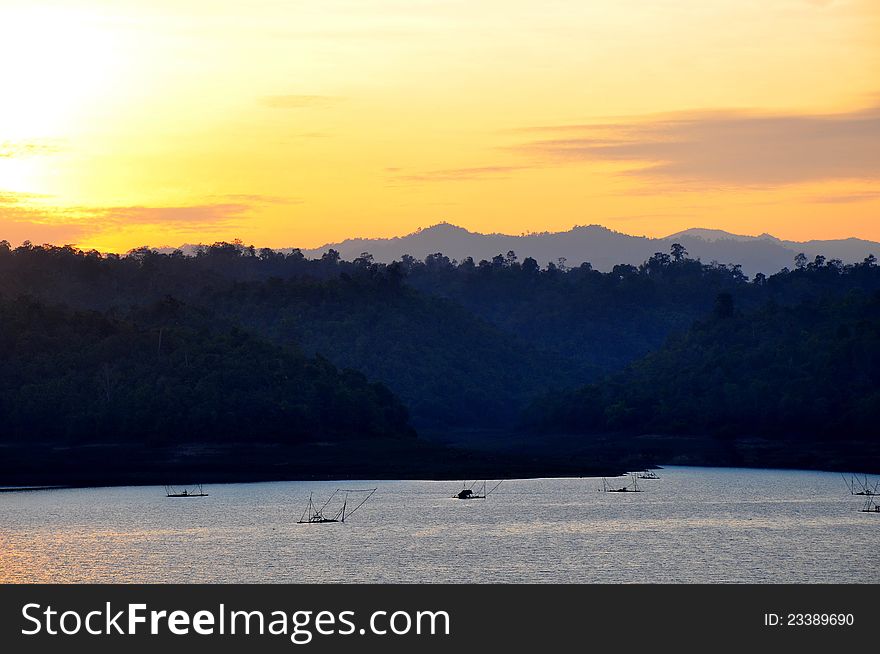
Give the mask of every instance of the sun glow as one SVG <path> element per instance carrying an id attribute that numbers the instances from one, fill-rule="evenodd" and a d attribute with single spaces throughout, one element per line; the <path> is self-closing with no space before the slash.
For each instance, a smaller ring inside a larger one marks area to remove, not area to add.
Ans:
<path id="1" fill-rule="evenodd" d="M 114 248 L 238 238 L 269 246 L 315 246 L 353 236 L 392 236 L 445 220 L 482 232 L 563 230 L 592 221 L 629 233 L 663 236 L 695 225 L 799 239 L 855 236 L 880 239 L 876 143 L 879 139 L 880 5 L 874 0 L 760 2 L 756 0 L 597 0 L 588 3 L 565 0 L 485 0 L 479 3 L 324 0 L 318 3 L 265 0 L 0 0 L 0 238 L 64 239 L 86 247 Z"/>
<path id="2" fill-rule="evenodd" d="M 8 148 L 34 148 L 35 153 L 57 146 L 42 141 L 62 138 L 73 129 L 75 121 L 81 120 L 91 101 L 96 100 L 110 81 L 118 60 L 111 32 L 102 27 L 98 16 L 56 9 L 0 9 L 0 68 L 4 93 L 0 108 L 0 144 Z"/>

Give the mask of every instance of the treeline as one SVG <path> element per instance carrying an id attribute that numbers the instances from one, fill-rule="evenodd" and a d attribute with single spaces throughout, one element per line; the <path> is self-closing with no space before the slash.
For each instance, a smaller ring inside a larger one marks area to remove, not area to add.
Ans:
<path id="1" fill-rule="evenodd" d="M 419 292 L 406 285 L 395 284 L 381 276 L 345 276 L 330 280 L 270 280 L 266 282 L 241 282 L 210 295 L 207 301 L 215 319 L 237 325 L 281 344 L 300 347 L 310 354 L 325 355 L 341 367 L 357 369 L 370 378 L 385 381 L 405 403 L 419 426 L 460 427 L 509 423 L 529 400 L 552 385 L 570 367 L 562 357 L 552 357 L 451 301 Z"/>
<path id="2" fill-rule="evenodd" d="M 684 334 L 674 337 L 663 347 L 619 373 L 575 391 L 545 396 L 529 408 L 524 422 L 534 430 L 592 433 L 671 434 L 709 435 L 732 439 L 758 436 L 770 439 L 876 441 L 875 429 L 880 420 L 880 293 L 847 292 L 841 297 L 809 301 L 786 307 L 771 301 L 753 311 L 738 311 L 730 294 L 721 295 L 711 316 L 698 322 Z"/>
<path id="3" fill-rule="evenodd" d="M 290 348 L 282 348 L 239 329 L 192 329 L 179 320 L 182 307 L 172 299 L 140 310 L 140 321 L 114 319 L 95 312 L 49 307 L 32 299 L 0 300 L 0 444 L 56 443 L 70 445 L 125 443 L 179 444 L 184 443 L 265 443 L 290 444 L 327 440 L 412 437 L 405 408 L 384 385 L 370 382 L 359 372 L 341 371 L 324 359 L 309 358 Z"/>
<path id="4" fill-rule="evenodd" d="M 100 312 L 104 318 L 157 334 L 162 330 L 187 330 L 210 338 L 236 330 L 262 344 L 317 361 L 319 355 L 338 368 L 352 369 L 386 386 L 406 405 L 417 427 L 507 427 L 519 423 L 522 410 L 539 397 L 564 398 L 573 389 L 596 383 L 661 348 L 670 336 L 683 333 L 712 312 L 718 295 L 729 297 L 738 311 L 750 316 L 771 301 L 782 311 L 804 304 L 841 300 L 851 293 L 869 294 L 880 289 L 880 269 L 872 257 L 856 265 L 802 257 L 776 275 L 747 278 L 736 264 L 705 263 L 691 259 L 683 247 L 674 244 L 669 253 L 657 253 L 640 266 L 620 265 L 606 273 L 564 261 L 542 267 L 511 252 L 483 261 L 453 261 L 438 252 L 422 261 L 407 257 L 390 264 L 375 263 L 367 252 L 353 261 L 342 261 L 333 250 L 312 261 L 297 251 L 259 250 L 236 242 L 200 247 L 193 256 L 140 248 L 120 257 L 68 247 L 24 245 L 15 249 L 0 241 L 0 295 L 12 302 L 24 294 L 43 304 Z M 150 309 L 157 306 L 178 306 L 173 315 Z"/>

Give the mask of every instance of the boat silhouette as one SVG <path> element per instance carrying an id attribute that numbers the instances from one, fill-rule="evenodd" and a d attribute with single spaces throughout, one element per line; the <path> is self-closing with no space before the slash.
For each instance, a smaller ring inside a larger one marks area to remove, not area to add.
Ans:
<path id="1" fill-rule="evenodd" d="M 193 491 L 188 487 L 184 487 L 182 491 L 178 491 L 174 486 L 168 485 L 165 486 L 166 497 L 173 497 L 177 498 L 190 497 L 207 497 L 209 494 L 204 492 L 201 484 L 193 485 Z"/>
<path id="2" fill-rule="evenodd" d="M 346 518 L 353 514 L 376 492 L 377 488 L 367 489 L 341 489 L 337 488 L 320 507 L 313 501 L 313 493 L 310 493 L 308 503 L 297 523 L 298 524 L 345 523 Z M 348 509 L 349 493 L 367 493 L 359 504 L 352 509 Z M 328 511 L 328 507 L 339 494 L 343 497 L 341 507 L 337 502 L 333 504 L 334 508 Z"/>
<path id="3" fill-rule="evenodd" d="M 863 507 L 860 511 L 866 513 L 875 513 L 880 514 L 880 505 L 876 500 L 874 495 L 869 495 L 866 499 L 865 503 Z"/>
<path id="4" fill-rule="evenodd" d="M 878 495 L 878 487 L 880 487 L 880 480 L 871 487 L 866 474 L 863 482 L 854 475 L 853 474 L 848 482 L 845 476 L 841 475 L 852 495 L 867 496 L 874 496 Z M 859 490 L 856 489 L 858 485 Z"/>
<path id="5" fill-rule="evenodd" d="M 631 483 L 620 487 L 611 486 L 603 476 L 602 481 L 602 488 L 599 488 L 600 492 L 620 493 L 635 492 L 642 492 L 642 490 L 638 484 L 638 480 L 635 474 L 631 474 Z"/>
<path id="6" fill-rule="evenodd" d="M 460 491 L 453 496 L 454 499 L 464 500 L 477 499 L 484 499 L 498 488 L 504 480 L 499 481 L 492 489 L 487 492 L 486 489 L 486 481 L 484 480 L 481 485 L 474 488 L 478 482 L 476 481 L 469 485 L 465 482 L 464 486 L 461 491 Z"/>

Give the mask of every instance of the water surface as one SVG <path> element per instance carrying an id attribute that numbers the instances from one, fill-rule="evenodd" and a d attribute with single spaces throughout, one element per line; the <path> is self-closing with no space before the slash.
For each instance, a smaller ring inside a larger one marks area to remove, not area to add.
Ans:
<path id="1" fill-rule="evenodd" d="M 206 486 L 207 498 L 168 499 L 160 486 L 53 490 L 0 494 L 0 582 L 779 582 L 880 582 L 880 567 L 876 566 L 880 515 L 859 513 L 863 499 L 852 496 L 836 473 L 679 467 L 659 471 L 660 480 L 639 480 L 644 492 L 636 494 L 599 493 L 597 479 L 508 480 L 486 500 L 461 501 L 450 499 L 462 483 L 421 481 L 346 482 L 289 482 Z M 377 494 L 344 524 L 296 525 L 310 492 L 326 497 L 337 487 L 362 488 L 378 486 Z"/>

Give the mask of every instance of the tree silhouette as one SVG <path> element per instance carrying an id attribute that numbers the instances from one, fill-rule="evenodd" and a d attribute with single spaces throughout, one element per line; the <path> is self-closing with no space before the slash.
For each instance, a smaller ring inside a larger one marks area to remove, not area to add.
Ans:
<path id="1" fill-rule="evenodd" d="M 679 262 L 687 258 L 688 253 L 685 247 L 678 243 L 673 243 L 670 248 L 672 258 L 675 262 Z"/>
<path id="2" fill-rule="evenodd" d="M 535 275 L 539 272 L 540 268 L 536 260 L 532 257 L 528 257 L 523 260 L 522 267 L 523 272 L 531 276 Z"/>

